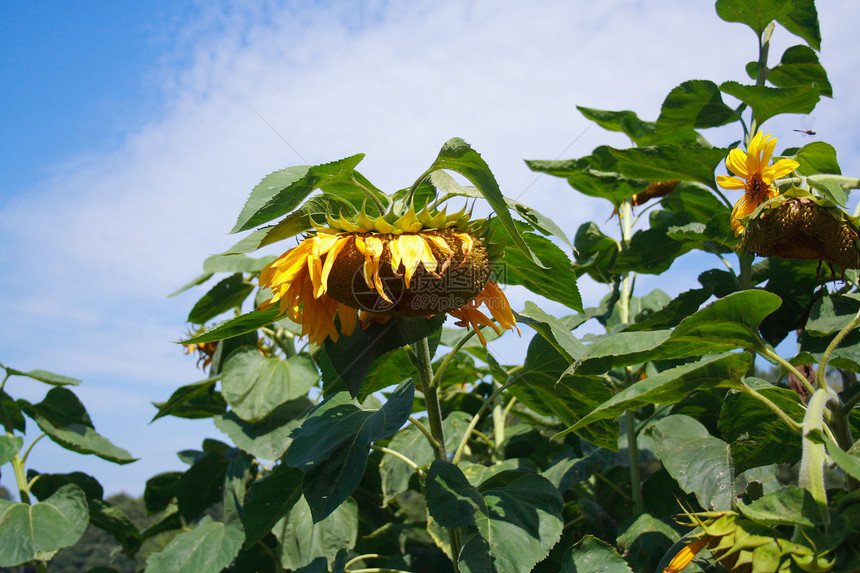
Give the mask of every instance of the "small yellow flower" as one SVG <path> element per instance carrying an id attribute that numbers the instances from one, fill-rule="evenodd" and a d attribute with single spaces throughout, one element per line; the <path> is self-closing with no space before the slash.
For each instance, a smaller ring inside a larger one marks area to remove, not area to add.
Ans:
<path id="1" fill-rule="evenodd" d="M 770 186 L 775 180 L 791 172 L 800 165 L 797 161 L 789 159 L 781 159 L 769 165 L 777 140 L 775 137 L 758 132 L 749 144 L 746 152 L 736 149 L 731 150 L 726 160 L 726 168 L 739 177 L 725 176 L 716 176 L 717 183 L 723 188 L 735 190 L 744 189 L 744 194 L 735 205 L 731 215 L 731 225 L 736 235 L 742 234 L 744 229 L 741 219 L 750 215 L 760 204 L 778 195 L 779 191 Z"/>
<path id="2" fill-rule="evenodd" d="M 363 329 L 373 322 L 385 322 L 393 316 L 430 316 L 446 312 L 458 319 L 457 326 L 489 326 L 501 335 L 501 328 L 520 331 L 505 295 L 489 277 L 490 272 L 487 254 L 479 239 L 466 230 L 443 224 L 436 228 L 422 227 L 419 216 L 429 223 L 445 223 L 429 219 L 429 214 L 413 212 L 396 228 L 381 218 L 377 221 L 361 220 L 359 225 L 329 218 L 329 228 L 321 228 L 264 268 L 260 274 L 259 285 L 271 289 L 271 297 L 260 305 L 261 311 L 278 305 L 281 314 L 302 325 L 302 336 L 307 335 L 311 343 L 322 344 L 328 337 L 337 342 L 339 335 L 350 336 L 359 324 Z M 484 304 L 498 326 L 477 307 Z M 486 340 L 478 329 L 478 338 L 486 345 Z M 336 316 L 340 324 L 339 332 L 335 325 Z"/>
<path id="3" fill-rule="evenodd" d="M 678 552 L 666 568 L 664 568 L 663 573 L 678 573 L 683 570 L 686 566 L 690 564 L 698 552 L 707 545 L 709 539 L 705 538 L 694 541 L 686 546 Z"/>

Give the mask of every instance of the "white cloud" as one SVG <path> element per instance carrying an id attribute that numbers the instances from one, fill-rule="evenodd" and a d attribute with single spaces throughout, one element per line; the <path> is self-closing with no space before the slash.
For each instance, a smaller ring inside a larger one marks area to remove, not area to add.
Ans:
<path id="1" fill-rule="evenodd" d="M 149 419 L 154 411 L 137 412 L 149 401 L 165 399 L 174 387 L 197 380 L 193 366 L 170 341 L 182 335 L 184 317 L 200 290 L 169 300 L 164 296 L 198 273 L 202 259 L 231 245 L 235 239 L 226 235 L 251 188 L 268 172 L 302 162 L 321 163 L 363 151 L 368 155 L 358 169 L 385 191 L 408 186 L 430 163 L 445 139 L 460 135 L 484 156 L 505 192 L 555 218 L 570 236 L 588 219 L 602 224 L 610 213 L 606 205 L 571 191 L 564 181 L 530 172 L 522 160 L 585 156 L 598 144 L 628 145 L 623 137 L 590 127 L 574 106 L 636 110 L 644 119 L 655 119 L 665 93 L 685 79 L 743 80 L 743 65 L 755 56 L 754 36 L 744 27 L 719 21 L 709 3 L 673 1 L 661 2 L 443 2 L 424 0 L 406 3 L 370 3 L 358 10 L 349 2 L 258 8 L 241 3 L 211 10 L 181 32 L 181 53 L 164 61 L 184 66 L 165 73 L 163 111 L 112 154 L 81 156 L 56 170 L 56 175 L 15 198 L 1 211 L 0 250 L 3 328 L 0 339 L 4 361 L 20 369 L 46 368 L 83 378 L 107 392 L 100 398 L 82 390 L 101 431 L 138 455 L 147 454 L 140 466 L 110 474 L 107 490 L 129 487 L 139 492 L 152 464 L 172 460 L 175 449 L 196 447 L 208 428 L 188 432 L 187 443 L 168 432 L 165 420 L 129 433 L 115 425 L 112 406 L 129 412 L 128 423 Z M 847 12 L 858 12 L 855 4 L 844 2 L 820 5 L 826 64 L 839 99 L 816 118 L 815 129 L 850 152 L 858 149 L 857 125 L 856 52 Z M 677 287 L 660 286 L 673 294 L 695 283 L 695 277 L 673 269 Z M 586 288 L 587 304 L 595 304 L 596 289 Z M 50 467 L 51 456 L 35 460 Z"/>

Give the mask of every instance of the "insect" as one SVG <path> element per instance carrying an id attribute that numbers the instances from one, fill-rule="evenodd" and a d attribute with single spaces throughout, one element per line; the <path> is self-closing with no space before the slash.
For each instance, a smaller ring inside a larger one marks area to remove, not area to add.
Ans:
<path id="1" fill-rule="evenodd" d="M 811 130 L 804 130 L 794 129 L 793 131 L 801 133 L 805 135 L 812 136 L 816 135 L 816 132 Z"/>

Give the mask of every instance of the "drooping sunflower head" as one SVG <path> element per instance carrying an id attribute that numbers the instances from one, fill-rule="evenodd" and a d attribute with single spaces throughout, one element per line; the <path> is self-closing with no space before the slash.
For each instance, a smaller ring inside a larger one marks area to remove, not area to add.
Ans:
<path id="1" fill-rule="evenodd" d="M 424 207 L 418 213 L 412 204 L 401 216 L 390 213 L 374 218 L 363 209 L 349 220 L 342 213 L 335 217 L 327 211 L 325 226 L 319 225 L 296 247 L 288 251 L 264 268 L 260 275 L 260 285 L 271 289 L 271 297 L 259 307 L 264 310 L 278 304 L 281 314 L 302 325 L 302 334 L 318 345 L 328 337 L 336 341 L 339 335 L 351 335 L 358 323 L 385 322 L 392 317 L 429 316 L 448 312 L 459 320 L 458 324 L 471 326 L 488 325 L 501 334 L 499 326 L 515 330 L 515 319 L 503 293 L 490 279 L 490 261 L 480 237 L 480 225 L 471 224 L 465 210 L 451 215 Z M 476 307 L 484 303 L 499 327 Z M 478 329 L 477 335 L 485 343 L 485 339 Z M 340 324 L 340 330 L 335 325 L 335 316 Z"/>
<path id="2" fill-rule="evenodd" d="M 800 165 L 796 160 L 782 158 L 770 166 L 770 162 L 777 140 L 773 135 L 766 135 L 759 131 L 751 140 L 745 152 L 736 148 L 731 150 L 726 160 L 727 169 L 738 176 L 716 176 L 717 183 L 723 188 L 735 190 L 744 189 L 744 194 L 735 205 L 731 215 L 731 225 L 736 235 L 741 235 L 745 229 L 741 220 L 748 216 L 762 203 L 778 195 L 779 191 L 772 186 L 775 180 L 788 174 Z"/>

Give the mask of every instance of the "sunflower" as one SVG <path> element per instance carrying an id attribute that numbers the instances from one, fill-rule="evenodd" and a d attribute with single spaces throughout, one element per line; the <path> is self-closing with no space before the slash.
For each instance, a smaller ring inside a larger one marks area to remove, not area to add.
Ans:
<path id="1" fill-rule="evenodd" d="M 404 215 L 392 221 L 385 217 L 372 219 L 362 210 L 354 221 L 348 221 L 341 215 L 336 219 L 327 213 L 327 227 L 318 227 L 297 246 L 280 256 L 261 271 L 259 285 L 270 289 L 272 296 L 258 307 L 263 311 L 278 305 L 280 314 L 302 325 L 302 336 L 307 335 L 311 343 L 322 344 L 328 337 L 337 342 L 339 335 L 350 336 L 358 325 L 365 327 L 372 322 L 387 322 L 391 317 L 430 316 L 446 312 L 458 319 L 456 325 L 474 328 L 483 345 L 487 341 L 478 327 L 485 324 L 501 334 L 501 328 L 519 330 L 505 295 L 490 278 L 490 267 L 487 252 L 464 212 L 449 216 L 444 212 L 432 213 L 426 208 L 417 213 L 412 206 Z M 498 325 L 478 308 L 485 306 Z"/>
<path id="2" fill-rule="evenodd" d="M 722 187 L 728 189 L 744 189 L 744 194 L 735 205 L 731 215 L 731 225 L 736 235 L 743 234 L 744 227 L 740 220 L 749 216 L 760 204 L 778 195 L 778 191 L 771 186 L 775 180 L 791 172 L 800 165 L 797 161 L 790 159 L 781 159 L 769 165 L 777 140 L 773 135 L 765 135 L 759 131 L 749 144 L 746 152 L 735 148 L 730 151 L 726 161 L 727 168 L 738 177 L 728 176 L 716 176 L 717 183 Z"/>

